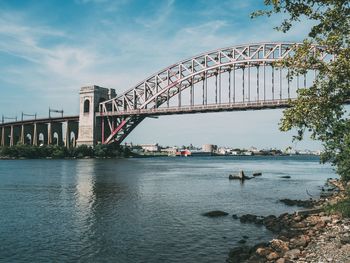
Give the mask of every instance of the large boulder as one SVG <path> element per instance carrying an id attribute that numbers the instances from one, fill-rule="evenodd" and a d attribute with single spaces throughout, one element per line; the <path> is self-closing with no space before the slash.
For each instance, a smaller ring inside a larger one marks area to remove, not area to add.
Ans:
<path id="1" fill-rule="evenodd" d="M 289 250 L 289 246 L 288 242 L 283 241 L 278 239 L 274 239 L 270 241 L 270 245 L 272 249 L 278 252 L 284 253 Z"/>

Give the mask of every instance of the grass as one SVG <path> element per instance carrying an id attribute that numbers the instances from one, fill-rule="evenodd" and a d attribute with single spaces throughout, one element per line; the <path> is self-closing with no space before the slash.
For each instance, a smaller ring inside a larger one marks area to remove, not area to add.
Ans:
<path id="1" fill-rule="evenodd" d="M 346 195 L 344 199 L 339 201 L 336 203 L 331 205 L 327 205 L 325 208 L 325 211 L 330 214 L 339 213 L 344 217 L 350 218 L 350 189 L 349 187 L 346 191 Z"/>

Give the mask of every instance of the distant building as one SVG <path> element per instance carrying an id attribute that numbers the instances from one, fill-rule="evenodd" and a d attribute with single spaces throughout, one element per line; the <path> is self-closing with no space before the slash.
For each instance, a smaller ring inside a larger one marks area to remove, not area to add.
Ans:
<path id="1" fill-rule="evenodd" d="M 158 144 L 142 144 L 138 145 L 141 146 L 144 151 L 147 152 L 156 152 L 160 151 L 160 148 Z"/>
<path id="2" fill-rule="evenodd" d="M 231 154 L 231 150 L 230 148 L 220 147 L 219 149 L 218 147 L 217 153 L 220 155 L 229 155 Z"/>
<path id="3" fill-rule="evenodd" d="M 161 149 L 161 152 L 165 152 L 166 153 L 170 156 L 175 156 L 177 151 L 177 148 L 175 147 L 168 147 L 170 148 Z"/>
<path id="4" fill-rule="evenodd" d="M 202 150 L 205 152 L 211 152 L 211 153 L 217 150 L 217 145 L 209 144 L 205 144 L 202 146 Z"/>
<path id="5" fill-rule="evenodd" d="M 252 147 L 247 151 L 253 152 L 251 153 L 258 154 L 260 152 L 256 147 Z"/>

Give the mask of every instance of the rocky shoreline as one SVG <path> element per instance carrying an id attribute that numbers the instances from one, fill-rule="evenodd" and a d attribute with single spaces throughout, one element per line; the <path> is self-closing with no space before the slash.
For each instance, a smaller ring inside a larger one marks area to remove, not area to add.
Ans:
<path id="1" fill-rule="evenodd" d="M 305 207 L 309 209 L 290 214 L 286 213 L 277 217 L 273 215 L 265 217 L 249 214 L 241 216 L 233 215 L 233 218 L 243 223 L 263 225 L 274 234 L 274 239 L 269 242 L 257 244 L 249 246 L 242 242 L 240 246 L 233 248 L 230 252 L 226 262 L 231 263 L 252 262 L 256 263 L 275 262 L 279 263 L 298 262 L 337 262 L 341 263 L 350 262 L 350 219 L 344 218 L 337 214 L 326 214 L 323 208 L 328 204 L 333 204 L 340 200 L 344 197 L 344 189 L 338 180 L 334 179 L 327 181 L 328 184 L 333 185 L 333 191 L 324 197 L 317 201 L 311 200 L 306 201 L 285 199 L 280 201 L 288 205 L 295 205 Z"/>

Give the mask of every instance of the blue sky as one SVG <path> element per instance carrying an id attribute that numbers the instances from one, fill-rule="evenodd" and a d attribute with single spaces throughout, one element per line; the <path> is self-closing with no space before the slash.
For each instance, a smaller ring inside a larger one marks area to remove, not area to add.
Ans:
<path id="1" fill-rule="evenodd" d="M 281 21 L 279 17 L 250 19 L 250 12 L 264 7 L 261 0 L 227 0 L 215 1 L 195 0 L 191 1 L 179 0 L 148 1 L 132 0 L 48 0 L 44 1 L 30 0 L 0 0 L 0 113 L 9 116 L 19 115 L 23 111 L 30 113 L 36 112 L 41 116 L 46 116 L 49 107 L 63 109 L 69 115 L 78 114 L 78 93 L 81 86 L 94 84 L 115 89 L 120 93 L 155 72 L 178 61 L 205 51 L 222 47 L 244 43 L 268 41 L 300 41 L 306 36 L 308 23 L 297 25 L 289 34 L 283 34 L 272 29 Z M 277 125 L 281 116 L 281 110 L 269 111 L 239 112 L 177 116 L 164 116 L 157 119 L 147 119 L 126 139 L 136 143 L 187 144 L 192 143 L 196 145 L 211 143 L 241 147 L 257 146 L 261 148 L 274 146 L 283 148 L 291 145 L 291 134 L 279 133 Z M 318 143 L 308 141 L 296 144 L 298 148 L 319 149 Z"/>

